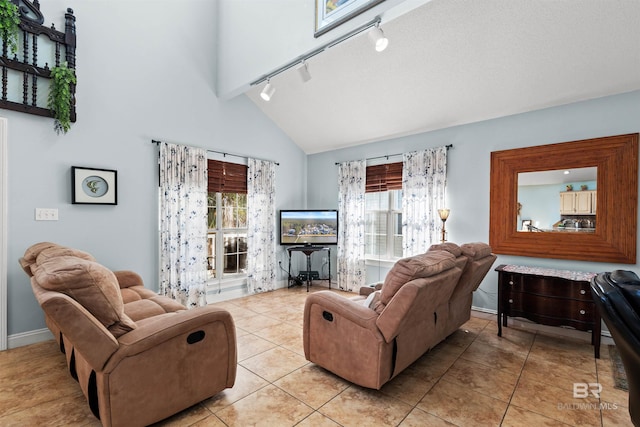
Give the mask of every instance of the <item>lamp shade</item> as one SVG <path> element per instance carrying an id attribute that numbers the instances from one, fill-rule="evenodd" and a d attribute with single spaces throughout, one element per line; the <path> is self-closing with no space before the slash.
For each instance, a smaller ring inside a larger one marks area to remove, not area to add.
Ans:
<path id="1" fill-rule="evenodd" d="M 438 211 L 440 218 L 442 221 L 446 221 L 448 219 L 450 212 L 450 210 L 448 209 L 439 209 Z"/>

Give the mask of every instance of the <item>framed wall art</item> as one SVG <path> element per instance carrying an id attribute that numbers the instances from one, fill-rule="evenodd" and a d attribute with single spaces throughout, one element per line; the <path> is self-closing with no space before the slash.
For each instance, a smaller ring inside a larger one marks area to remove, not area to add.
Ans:
<path id="1" fill-rule="evenodd" d="M 314 37 L 318 37 L 367 10 L 383 2 L 385 0 L 316 0 L 316 17 Z"/>
<path id="2" fill-rule="evenodd" d="M 72 204 L 78 204 L 117 205 L 117 170 L 100 169 L 72 166 L 71 170 L 72 186 Z"/>

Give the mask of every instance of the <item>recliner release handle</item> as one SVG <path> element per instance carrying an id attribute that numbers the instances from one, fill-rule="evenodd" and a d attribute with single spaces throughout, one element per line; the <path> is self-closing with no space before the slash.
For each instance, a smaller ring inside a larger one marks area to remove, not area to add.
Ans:
<path id="1" fill-rule="evenodd" d="M 187 339 L 187 343 L 189 344 L 193 344 L 198 342 L 204 339 L 205 335 L 205 333 L 203 330 L 199 330 L 188 335 Z"/>
<path id="2" fill-rule="evenodd" d="M 331 313 L 327 311 L 323 311 L 323 313 L 322 315 L 324 319 L 331 322 L 332 320 L 333 322 L 333 317 L 332 313 Z"/>

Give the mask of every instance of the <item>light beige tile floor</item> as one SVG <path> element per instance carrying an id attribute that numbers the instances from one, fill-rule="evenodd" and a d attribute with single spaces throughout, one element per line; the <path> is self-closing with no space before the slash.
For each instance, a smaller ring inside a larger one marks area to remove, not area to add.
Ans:
<path id="1" fill-rule="evenodd" d="M 302 341 L 303 306 L 307 294 L 304 288 L 291 288 L 218 303 L 233 314 L 237 329 L 238 368 L 235 386 L 158 424 L 162 426 L 421 426 L 631 426 L 627 408 L 628 393 L 615 388 L 607 348 L 603 344 L 599 361 L 593 357 L 593 349 L 583 337 L 560 337 L 547 330 L 541 332 L 512 323 L 503 330 L 503 337 L 498 337 L 495 316 L 474 312 L 469 322 L 378 391 L 355 386 L 305 360 Z M 77 383 L 67 374 L 65 360 L 53 340 L 0 353 L 0 426 L 100 426 L 99 422 L 92 416 Z M 575 382 L 603 384 L 600 398 L 573 398 L 573 386 Z"/>

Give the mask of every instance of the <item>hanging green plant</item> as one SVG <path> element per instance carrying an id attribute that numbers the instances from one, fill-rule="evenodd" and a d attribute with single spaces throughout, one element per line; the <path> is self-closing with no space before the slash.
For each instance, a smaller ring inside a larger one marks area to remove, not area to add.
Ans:
<path id="1" fill-rule="evenodd" d="M 51 76 L 48 99 L 48 107 L 52 112 L 55 120 L 54 124 L 54 128 L 58 134 L 62 132 L 66 134 L 71 125 L 71 118 L 72 96 L 71 85 L 76 83 L 76 77 L 73 69 L 68 68 L 66 62 L 60 66 L 51 68 Z"/>
<path id="2" fill-rule="evenodd" d="M 0 0 L 0 35 L 6 46 L 14 55 L 17 53 L 20 21 L 18 7 L 9 0 Z"/>

